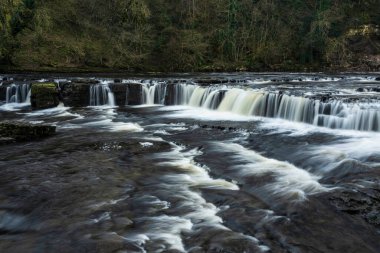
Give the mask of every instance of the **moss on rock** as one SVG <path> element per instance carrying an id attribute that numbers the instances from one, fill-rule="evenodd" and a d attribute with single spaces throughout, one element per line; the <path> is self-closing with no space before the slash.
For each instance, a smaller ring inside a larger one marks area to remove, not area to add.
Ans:
<path id="1" fill-rule="evenodd" d="M 56 127 L 48 125 L 33 124 L 22 122 L 2 121 L 4 122 L 0 122 L 0 136 L 3 140 L 9 142 L 12 138 L 16 141 L 24 141 L 37 140 L 46 137 L 52 136 L 56 132 Z"/>
<path id="2" fill-rule="evenodd" d="M 31 103 L 32 109 L 43 109 L 55 107 L 59 104 L 59 100 L 57 88 L 55 83 L 33 83 L 31 89 Z"/>

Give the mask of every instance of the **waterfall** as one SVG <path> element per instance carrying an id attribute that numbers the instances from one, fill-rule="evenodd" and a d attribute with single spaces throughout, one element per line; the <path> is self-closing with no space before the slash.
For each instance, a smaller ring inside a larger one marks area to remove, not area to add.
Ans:
<path id="1" fill-rule="evenodd" d="M 199 107 L 222 112 L 232 112 L 240 115 L 279 118 L 291 121 L 300 122 L 330 128 L 347 129 L 365 131 L 380 131 L 380 105 L 376 102 L 369 103 L 353 102 L 344 102 L 340 100 L 333 100 L 325 102 L 315 99 L 305 97 L 266 91 L 237 88 L 230 88 L 226 86 L 212 86 L 204 87 L 190 83 L 181 83 L 173 84 L 169 91 L 168 84 L 161 82 L 142 83 L 143 97 L 143 104 L 165 104 L 165 98 L 170 92 L 171 96 L 169 103 L 175 105 L 186 105 L 194 107 Z"/>
<path id="2" fill-rule="evenodd" d="M 265 117 L 280 118 L 292 121 L 301 122 L 323 127 L 367 131 L 380 131 L 380 105 L 377 103 L 344 103 L 341 101 L 334 100 L 327 102 L 322 102 L 318 100 L 290 95 L 275 93 L 256 91 L 247 91 L 239 89 L 231 89 L 226 93 L 217 110 L 232 112 L 248 116 L 252 115 Z"/>
<path id="3" fill-rule="evenodd" d="M 26 103 L 30 102 L 30 85 L 28 84 L 24 84 L 20 85 L 16 84 L 12 84 L 11 86 L 7 87 L 6 92 L 6 103 Z"/>
<path id="4" fill-rule="evenodd" d="M 164 104 L 165 101 L 166 89 L 167 86 L 166 83 L 157 82 L 154 82 L 150 83 L 142 83 L 142 104 L 151 104 L 149 105 L 156 104 Z"/>
<path id="5" fill-rule="evenodd" d="M 115 106 L 115 100 L 113 92 L 112 92 L 107 83 L 102 83 L 104 84 L 99 84 L 91 85 L 90 88 L 90 106 L 103 106 L 101 105 Z"/>
<path id="6" fill-rule="evenodd" d="M 175 105 L 185 105 L 189 102 L 192 95 L 195 90 L 198 86 L 190 84 L 181 83 L 174 86 L 174 101 L 173 101 Z"/>

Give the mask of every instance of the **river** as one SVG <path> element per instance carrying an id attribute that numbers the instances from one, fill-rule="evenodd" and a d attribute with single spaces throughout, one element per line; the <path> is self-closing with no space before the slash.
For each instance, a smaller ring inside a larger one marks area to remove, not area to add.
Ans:
<path id="1" fill-rule="evenodd" d="M 380 252 L 380 82 L 376 80 L 378 74 L 343 74 L 339 75 L 288 73 L 227 73 L 223 74 L 176 74 L 165 76 L 116 76 L 121 84 L 136 83 L 141 85 L 141 105 L 116 105 L 115 96 L 108 85 L 116 81 L 114 76 L 26 75 L 22 81 L 15 75 L 5 75 L 9 86 L 0 105 L 0 119 L 57 125 L 57 135 L 35 142 L 20 142 L 0 146 L 0 252 L 187 252 L 191 253 L 212 252 L 238 253 L 249 252 Z M 92 85 L 88 91 L 89 101 L 88 106 L 70 107 L 61 104 L 57 107 L 43 110 L 31 110 L 28 90 L 31 82 L 53 79 L 58 83 L 80 77 L 98 80 L 100 84 Z"/>

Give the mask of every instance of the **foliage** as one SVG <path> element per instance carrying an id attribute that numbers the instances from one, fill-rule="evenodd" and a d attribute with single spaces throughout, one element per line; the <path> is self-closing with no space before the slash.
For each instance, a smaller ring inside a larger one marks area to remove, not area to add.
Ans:
<path id="1" fill-rule="evenodd" d="M 42 70 L 81 69 L 124 69 L 130 71 L 187 71 L 210 70 L 302 70 L 315 67 L 319 69 L 339 66 L 346 68 L 355 65 L 364 54 L 380 55 L 378 25 L 380 21 L 380 0 L 343 1 L 321 0 L 286 0 L 282 1 L 266 0 L 112 0 L 105 1 L 95 0 L 0 0 L 0 64 L 18 69 Z M 371 33 L 359 33 L 361 27 L 371 27 Z"/>

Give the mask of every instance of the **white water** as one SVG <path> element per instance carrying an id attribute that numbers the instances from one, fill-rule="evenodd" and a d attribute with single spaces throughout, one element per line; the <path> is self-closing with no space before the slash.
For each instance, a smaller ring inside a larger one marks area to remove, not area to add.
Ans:
<path id="1" fill-rule="evenodd" d="M 203 87 L 192 84 L 181 83 L 174 85 L 170 103 L 176 105 L 188 105 L 194 107 L 202 107 L 207 109 L 233 113 L 246 116 L 259 116 L 285 119 L 291 121 L 300 122 L 336 129 L 347 129 L 365 131 L 380 131 L 380 104 L 377 100 L 373 100 L 350 102 L 344 102 L 340 100 L 332 100 L 325 102 L 318 100 L 300 96 L 257 90 L 237 88 L 229 88 L 225 86 L 217 86 Z M 143 85 L 144 103 L 149 104 L 163 104 L 168 91 L 164 83 L 157 83 L 150 86 Z"/>
<path id="2" fill-rule="evenodd" d="M 103 82 L 105 83 L 99 84 L 91 85 L 90 90 L 90 106 L 101 106 L 106 105 L 111 107 L 115 106 L 115 100 L 114 95 L 109 86 L 107 82 Z"/>
<path id="3" fill-rule="evenodd" d="M 146 244 L 153 243 L 157 249 L 151 249 L 152 252 L 163 252 L 169 250 L 173 250 L 180 252 L 188 252 L 183 241 L 183 237 L 188 237 L 195 234 L 196 236 L 204 230 L 214 233 L 222 233 L 236 236 L 241 240 L 250 240 L 251 243 L 257 246 L 258 252 L 264 252 L 270 249 L 264 245 L 260 245 L 260 242 L 256 238 L 232 231 L 228 227 L 224 226 L 222 218 L 218 216 L 219 208 L 205 200 L 202 195 L 200 189 L 216 189 L 237 191 L 240 187 L 223 179 L 212 179 L 208 173 L 208 168 L 197 165 L 194 161 L 194 157 L 201 154 L 200 150 L 192 149 L 194 150 L 185 151 L 184 147 L 173 144 L 172 151 L 155 154 L 153 161 L 161 161 L 156 164 L 165 169 L 161 175 L 157 176 L 157 185 L 154 183 L 152 190 L 156 194 L 164 196 L 169 200 L 174 200 L 174 202 L 163 201 L 159 197 L 153 196 L 142 196 L 135 201 L 143 201 L 148 205 L 155 209 L 165 209 L 178 210 L 170 215 L 164 214 L 156 216 L 148 216 L 135 219 L 136 225 L 136 231 L 132 231 L 132 235 L 128 235 L 127 239 L 144 247 Z M 150 183 L 148 186 L 152 184 L 152 179 L 146 178 Z"/>
<path id="4" fill-rule="evenodd" d="M 6 103 L 30 103 L 30 85 L 26 84 L 19 85 L 13 84 L 11 86 L 7 87 L 6 92 Z"/>
<path id="5" fill-rule="evenodd" d="M 143 102 L 141 103 L 150 105 L 155 104 L 164 104 L 164 102 L 166 91 L 166 84 L 164 83 L 158 82 L 154 82 L 152 83 L 142 83 L 142 93 L 143 91 L 142 98 Z"/>
<path id="6" fill-rule="evenodd" d="M 308 171 L 298 168 L 290 163 L 267 158 L 238 144 L 230 143 L 214 143 L 214 149 L 220 152 L 226 152 L 225 157 L 227 157 L 234 162 L 234 165 L 226 168 L 226 173 L 231 173 L 238 176 L 237 180 L 246 180 L 252 177 L 258 178 L 263 177 L 268 177 L 263 181 L 270 181 L 269 183 L 261 184 L 250 184 L 252 191 L 266 199 L 270 199 L 272 204 L 279 200 L 294 201 L 301 201 L 306 199 L 308 195 L 319 193 L 327 190 L 328 189 L 318 183 L 319 177 L 308 172 Z"/>

